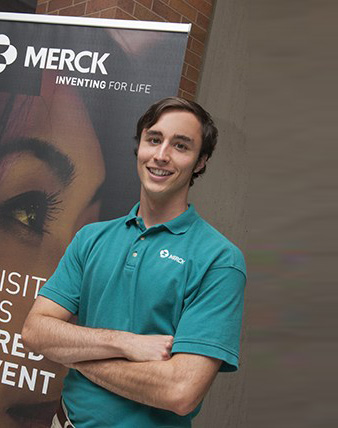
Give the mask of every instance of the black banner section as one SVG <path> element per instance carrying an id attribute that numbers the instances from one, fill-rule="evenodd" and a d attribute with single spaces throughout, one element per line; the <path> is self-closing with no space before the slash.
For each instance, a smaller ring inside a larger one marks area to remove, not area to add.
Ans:
<path id="1" fill-rule="evenodd" d="M 187 31 L 178 31 L 126 28 L 114 28 L 114 20 L 108 28 L 106 20 L 80 20 L 81 25 L 56 17 L 50 18 L 52 23 L 31 21 L 37 18 L 27 15 L 27 22 L 8 18 L 8 14 L 0 17 L 0 296 L 0 392 L 2 403 L 0 414 L 0 425 L 9 428 L 36 427 L 49 427 L 52 415 L 59 399 L 64 369 L 24 348 L 20 335 L 23 323 L 39 289 L 51 274 L 75 233 L 87 223 L 106 220 L 126 214 L 138 198 L 139 190 L 134 151 L 134 138 L 136 121 L 149 105 L 163 97 L 177 94 L 188 35 Z"/>

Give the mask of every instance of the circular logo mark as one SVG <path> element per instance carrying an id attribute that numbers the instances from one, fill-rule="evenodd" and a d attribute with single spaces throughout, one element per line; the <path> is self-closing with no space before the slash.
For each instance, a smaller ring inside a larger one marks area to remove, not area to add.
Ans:
<path id="1" fill-rule="evenodd" d="M 17 56 L 17 50 L 14 46 L 10 44 L 10 40 L 6 35 L 2 34 L 0 34 L 0 46 L 2 51 L 6 46 L 7 48 L 4 52 L 0 53 L 1 61 L 2 59 L 0 66 L 0 73 L 4 71 L 6 67 L 6 66 L 11 64 L 16 60 Z"/>
<path id="2" fill-rule="evenodd" d="M 166 249 L 160 251 L 160 256 L 161 258 L 165 258 L 169 256 L 169 251 Z"/>

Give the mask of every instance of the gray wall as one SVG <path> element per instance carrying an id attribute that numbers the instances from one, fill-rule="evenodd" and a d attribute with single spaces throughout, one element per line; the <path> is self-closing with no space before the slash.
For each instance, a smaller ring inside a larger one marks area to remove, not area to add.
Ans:
<path id="1" fill-rule="evenodd" d="M 244 119 L 246 95 L 247 50 L 246 45 L 247 25 L 246 0 L 218 0 L 214 7 L 214 15 L 203 68 L 197 99 L 212 115 L 219 130 L 219 142 L 215 153 L 208 164 L 206 174 L 197 180 L 191 191 L 190 200 L 197 206 L 199 213 L 215 227 L 238 245 L 244 251 L 246 247 L 247 231 L 247 206 L 246 202 L 248 181 L 248 176 Z M 201 413 L 194 422 L 194 428 L 246 427 L 245 362 L 246 358 L 245 335 L 244 333 L 240 369 L 237 373 L 218 375 L 214 384 L 205 400 Z"/>
<path id="2" fill-rule="evenodd" d="M 220 144 L 204 178 L 194 186 L 192 199 L 202 215 L 244 249 L 247 256 L 249 277 L 246 304 L 247 316 L 241 370 L 233 375 L 221 374 L 206 400 L 203 412 L 195 422 L 195 427 L 228 428 L 319 428 L 336 426 L 338 418 L 336 401 L 337 309 L 336 273 L 337 255 L 336 220 L 338 216 L 336 167 L 338 158 L 334 150 L 337 139 L 338 62 L 336 53 L 338 4 L 332 0 L 255 0 L 249 3 L 249 18 L 247 22 L 245 0 L 218 0 L 197 99 L 213 114 L 221 131 Z M 251 67 L 246 66 L 247 57 L 245 43 L 248 34 Z M 246 108 L 246 81 L 249 89 L 248 104 Z M 250 176 L 247 200 L 248 171 Z"/>
<path id="3" fill-rule="evenodd" d="M 336 286 L 337 244 L 337 154 L 333 153 L 337 142 L 337 75 L 338 5 L 337 1 L 289 0 L 256 0 L 251 2 L 249 35 L 251 58 L 247 115 L 248 143 L 251 174 L 249 197 L 250 220 L 248 254 L 250 284 L 248 288 L 249 316 L 249 352 L 247 377 L 249 392 L 249 426 L 263 428 L 320 428 L 336 426 L 338 419 L 336 391 L 336 358 L 338 349 L 336 328 L 337 296 Z"/>

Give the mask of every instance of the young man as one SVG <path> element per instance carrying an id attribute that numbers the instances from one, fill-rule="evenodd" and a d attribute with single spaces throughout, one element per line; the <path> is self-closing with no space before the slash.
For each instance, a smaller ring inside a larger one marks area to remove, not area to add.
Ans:
<path id="1" fill-rule="evenodd" d="M 80 230 L 68 248 L 56 271 L 43 288 L 25 323 L 23 337 L 28 347 L 70 368 L 64 383 L 63 396 L 64 408 L 68 410 L 69 419 L 76 428 L 118 427 L 122 428 L 189 427 L 218 371 L 232 371 L 238 368 L 238 355 L 245 280 L 245 263 L 241 252 L 221 234 L 200 218 L 192 205 L 188 205 L 188 192 L 194 178 L 203 172 L 216 144 L 217 131 L 210 116 L 198 104 L 172 96 L 155 104 L 140 118 L 137 127 L 137 166 L 141 184 L 140 201 L 125 218 L 89 225 Z M 55 427 L 64 426 L 65 417 L 60 410 L 53 421 Z M 78 315 L 78 325 L 67 323 L 73 314 Z"/>

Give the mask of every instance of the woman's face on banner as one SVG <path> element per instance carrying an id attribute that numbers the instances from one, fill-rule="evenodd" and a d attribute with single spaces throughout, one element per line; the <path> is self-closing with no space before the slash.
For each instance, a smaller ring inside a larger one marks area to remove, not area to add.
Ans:
<path id="1" fill-rule="evenodd" d="M 45 73 L 40 96 L 32 97 L 17 95 L 10 109 L 5 130 L 1 132 L 0 152 L 0 345 L 2 352 L 0 371 L 0 393 L 1 399 L 0 416 L 1 426 L 8 428 L 49 427 L 51 413 L 60 394 L 62 376 L 66 373 L 61 367 L 44 359 L 40 360 L 22 347 L 20 336 L 22 326 L 35 297 L 36 291 L 53 272 L 58 262 L 77 230 L 87 223 L 97 221 L 100 207 L 99 192 L 105 178 L 105 168 L 100 147 L 84 104 L 74 88 L 53 85 L 53 74 Z M 8 105 L 8 94 L 0 94 L 0 118 Z M 56 373 L 57 381 L 51 375 Z"/>

